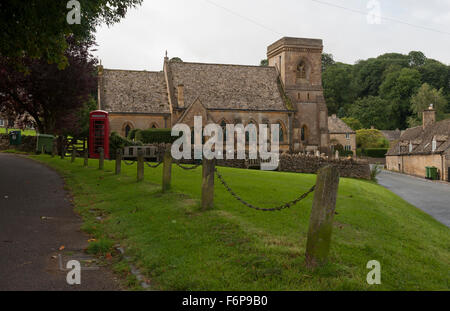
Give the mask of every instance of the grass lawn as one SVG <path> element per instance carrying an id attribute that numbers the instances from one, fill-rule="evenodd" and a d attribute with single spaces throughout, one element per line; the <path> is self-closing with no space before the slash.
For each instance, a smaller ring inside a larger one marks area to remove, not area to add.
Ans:
<path id="1" fill-rule="evenodd" d="M 28 130 L 14 129 L 8 128 L 8 132 L 15 131 L 21 131 L 21 134 L 25 136 L 36 136 L 36 131 L 34 130 Z M 5 134 L 6 132 L 6 128 L 4 128 L 0 127 L 0 134 Z"/>
<path id="2" fill-rule="evenodd" d="M 75 209 L 85 218 L 83 229 L 98 239 L 89 246 L 94 252 L 105 253 L 115 243 L 120 243 L 134 263 L 151 282 L 152 288 L 162 290 L 449 290 L 450 242 L 449 229 L 388 190 L 369 181 L 341 178 L 335 220 L 329 264 L 311 271 L 304 266 L 304 256 L 312 195 L 292 208 L 278 212 L 262 212 L 247 208 L 230 196 L 216 178 L 215 195 L 215 209 L 200 213 L 201 168 L 187 172 L 173 165 L 172 172 L 173 192 L 161 194 L 161 166 L 156 169 L 145 167 L 145 182 L 136 183 L 136 165 L 122 167 L 122 176 L 113 175 L 114 161 L 105 161 L 105 172 L 98 171 L 98 160 L 89 160 L 89 168 L 82 168 L 82 158 L 71 164 L 69 159 L 63 160 L 46 155 L 30 156 L 47 164 L 61 172 L 74 196 Z M 269 207 L 291 200 L 315 183 L 315 175 L 245 170 L 220 167 L 220 171 L 233 189 L 251 203 Z M 381 264 L 381 285 L 368 285 L 366 281 L 367 270 L 366 265 L 369 260 L 378 260 Z M 120 273 L 128 273 L 125 262 L 117 262 L 113 268 Z"/>

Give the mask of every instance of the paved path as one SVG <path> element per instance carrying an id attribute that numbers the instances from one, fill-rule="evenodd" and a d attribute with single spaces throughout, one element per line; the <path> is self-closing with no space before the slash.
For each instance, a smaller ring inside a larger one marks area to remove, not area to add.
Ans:
<path id="1" fill-rule="evenodd" d="M 429 214 L 448 227 L 450 227 L 450 185 L 445 183 L 433 182 L 423 179 L 402 174 L 386 171 L 382 171 L 377 177 L 378 183 L 400 196 L 408 202 Z"/>
<path id="2" fill-rule="evenodd" d="M 87 245 L 87 236 L 80 231 L 81 220 L 73 211 L 68 194 L 63 187 L 63 180 L 52 170 L 32 160 L 17 156 L 0 153 L 0 290 L 114 290 L 119 289 L 118 283 L 110 271 L 103 268 L 90 267 L 93 270 L 81 270 L 81 285 L 68 285 L 66 281 L 67 271 L 62 271 L 68 260 L 75 259 L 80 260 L 83 265 L 91 265 L 92 258 L 84 254 L 83 250 Z M 58 250 L 64 245 L 64 250 Z"/>

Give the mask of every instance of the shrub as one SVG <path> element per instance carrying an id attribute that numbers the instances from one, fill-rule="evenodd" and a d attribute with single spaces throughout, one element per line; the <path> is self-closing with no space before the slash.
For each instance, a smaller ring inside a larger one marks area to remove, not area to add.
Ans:
<path id="1" fill-rule="evenodd" d="M 140 141 L 144 144 L 161 143 L 172 143 L 179 137 L 177 136 L 172 136 L 171 133 L 171 129 L 149 129 L 145 130 L 141 130 L 136 133 L 135 139 Z"/>
<path id="2" fill-rule="evenodd" d="M 377 180 L 376 181 L 376 177 L 381 171 L 381 167 L 383 166 L 376 165 L 376 164 L 371 167 L 371 180 L 376 182 Z"/>
<path id="3" fill-rule="evenodd" d="M 142 130 L 138 129 L 132 129 L 129 133 L 127 137 L 130 140 L 135 140 L 136 136 L 136 134 L 140 131 Z"/>
<path id="4" fill-rule="evenodd" d="M 369 157 L 376 158 L 384 158 L 388 150 L 388 148 L 369 148 L 365 149 L 362 149 L 362 155 Z"/>
<path id="5" fill-rule="evenodd" d="M 352 150 L 341 150 L 340 152 L 339 150 L 339 155 L 343 157 L 351 156 L 355 155 L 354 154 Z"/>
<path id="6" fill-rule="evenodd" d="M 143 145 L 142 144 L 141 142 L 135 142 L 123 137 L 122 137 L 115 132 L 111 132 L 109 143 L 110 147 L 109 153 L 110 155 L 110 159 L 115 159 L 116 157 L 116 151 L 117 149 L 121 149 L 127 146 Z"/>
<path id="7" fill-rule="evenodd" d="M 379 130 L 375 129 L 362 129 L 356 131 L 356 139 L 357 147 L 360 148 L 364 149 L 371 148 L 388 148 L 389 146 L 389 142 Z"/>

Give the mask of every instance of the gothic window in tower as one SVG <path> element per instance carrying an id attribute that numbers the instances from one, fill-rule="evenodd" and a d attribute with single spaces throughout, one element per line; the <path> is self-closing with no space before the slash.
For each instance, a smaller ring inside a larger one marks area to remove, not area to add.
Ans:
<path id="1" fill-rule="evenodd" d="M 307 137 L 307 126 L 305 125 L 303 125 L 301 129 L 301 141 L 306 141 Z"/>

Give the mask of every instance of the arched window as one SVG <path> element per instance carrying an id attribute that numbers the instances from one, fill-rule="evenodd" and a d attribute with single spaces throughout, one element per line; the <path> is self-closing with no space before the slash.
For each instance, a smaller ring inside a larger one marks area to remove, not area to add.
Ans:
<path id="1" fill-rule="evenodd" d="M 279 142 L 283 142 L 284 140 L 284 134 L 283 127 L 281 123 L 282 122 L 278 122 L 279 128 Z"/>
<path id="2" fill-rule="evenodd" d="M 246 130 L 245 135 L 246 144 L 248 144 L 250 140 L 249 134 L 250 134 L 248 130 L 247 132 Z M 252 120 L 248 122 L 248 124 L 252 124 L 256 126 L 257 126 L 254 121 L 253 122 Z"/>
<path id="3" fill-rule="evenodd" d="M 303 125 L 301 129 L 301 141 L 305 141 L 307 138 L 307 126 L 305 125 Z"/>
<path id="4" fill-rule="evenodd" d="M 156 128 L 158 127 L 154 124 L 153 124 L 151 128 L 155 129 Z"/>
<path id="5" fill-rule="evenodd" d="M 125 137 L 129 137 L 128 136 L 131 130 L 131 128 L 129 124 L 128 123 L 125 127 Z"/>

